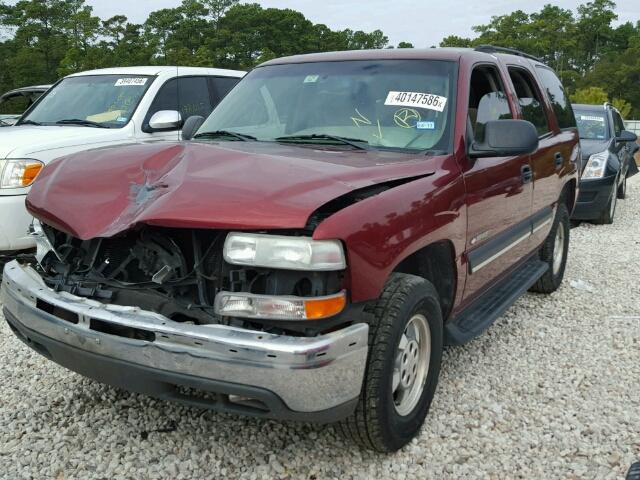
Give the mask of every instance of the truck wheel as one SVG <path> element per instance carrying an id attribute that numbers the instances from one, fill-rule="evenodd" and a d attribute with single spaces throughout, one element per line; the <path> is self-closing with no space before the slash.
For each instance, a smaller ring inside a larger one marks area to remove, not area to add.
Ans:
<path id="1" fill-rule="evenodd" d="M 618 188 L 617 193 L 617 198 L 620 199 L 624 199 L 626 198 L 627 188 L 627 176 L 625 175 L 622 182 Z"/>
<path id="2" fill-rule="evenodd" d="M 613 223 L 616 210 L 618 195 L 618 191 L 614 185 L 607 205 L 598 218 L 593 223 L 600 224 L 611 224 Z"/>
<path id="3" fill-rule="evenodd" d="M 393 273 L 387 283 L 381 296 L 370 310 L 374 317 L 370 325 L 368 359 L 360 399 L 354 413 L 340 423 L 343 433 L 358 444 L 381 452 L 392 452 L 407 444 L 419 431 L 428 412 L 438 382 L 443 346 L 443 323 L 441 309 L 437 292 L 431 283 L 419 277 L 407 274 Z"/>
<path id="4" fill-rule="evenodd" d="M 561 199 L 558 205 L 553 225 L 549 234 L 539 252 L 539 256 L 541 260 L 549 265 L 548 269 L 529 290 L 540 293 L 552 293 L 560 286 L 565 272 L 569 242 L 570 222 L 567 207 Z"/>

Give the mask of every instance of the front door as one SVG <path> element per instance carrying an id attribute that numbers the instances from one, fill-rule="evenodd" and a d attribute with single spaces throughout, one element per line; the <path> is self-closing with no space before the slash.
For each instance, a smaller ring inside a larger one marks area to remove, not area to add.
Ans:
<path id="1" fill-rule="evenodd" d="M 466 250 L 468 263 L 467 279 L 464 293 L 465 301 L 472 299 L 495 282 L 505 271 L 527 253 L 532 199 L 532 173 L 528 155 L 523 156 L 468 159 L 463 167 L 467 195 L 468 227 Z M 514 118 L 504 87 L 505 83 L 496 65 L 483 65 L 475 66 L 471 79 L 468 130 L 467 135 L 478 141 L 483 141 L 484 127 L 487 121 Z"/>

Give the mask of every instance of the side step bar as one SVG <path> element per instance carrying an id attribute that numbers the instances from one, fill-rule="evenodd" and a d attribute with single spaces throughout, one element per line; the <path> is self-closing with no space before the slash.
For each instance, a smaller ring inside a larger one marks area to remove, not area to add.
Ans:
<path id="1" fill-rule="evenodd" d="M 466 308 L 445 325 L 445 344 L 450 345 L 461 345 L 480 335 L 485 330 L 498 318 L 548 270 L 548 264 L 539 260 L 537 256 L 525 262 L 512 273 L 493 287 L 492 289 Z"/>

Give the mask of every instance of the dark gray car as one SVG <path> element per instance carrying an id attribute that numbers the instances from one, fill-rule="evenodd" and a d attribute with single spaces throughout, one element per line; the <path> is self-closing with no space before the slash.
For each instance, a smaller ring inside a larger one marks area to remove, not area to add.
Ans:
<path id="1" fill-rule="evenodd" d="M 582 154 L 581 167 L 580 192 L 572 219 L 577 220 L 587 220 L 603 224 L 613 223 L 618 199 L 624 199 L 626 195 L 626 186 L 627 178 L 639 172 L 633 155 L 640 147 L 636 144 L 637 136 L 633 133 L 625 130 L 623 120 L 618 110 L 608 103 L 602 105 L 591 105 L 577 104 L 573 105 L 579 131 Z"/>

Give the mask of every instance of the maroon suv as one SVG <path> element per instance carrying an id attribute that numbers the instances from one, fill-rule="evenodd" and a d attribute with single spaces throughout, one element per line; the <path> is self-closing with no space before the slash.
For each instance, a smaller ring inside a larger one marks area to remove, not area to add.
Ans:
<path id="1" fill-rule="evenodd" d="M 569 240 L 569 216 L 576 198 L 578 136 L 572 111 L 558 78 L 548 67 L 528 55 L 491 47 L 475 49 L 380 50 L 308 55 L 272 60 L 255 69 L 226 97 L 208 119 L 190 118 L 184 128 L 189 142 L 141 144 L 80 153 L 51 163 L 38 178 L 27 199 L 39 248 L 37 265 L 13 262 L 6 266 L 2 287 L 5 318 L 17 336 L 35 350 L 63 366 L 107 384 L 204 407 L 259 416 L 310 421 L 340 421 L 344 432 L 370 448 L 390 452 L 406 444 L 420 429 L 435 392 L 444 344 L 461 344 L 477 336 L 527 290 L 552 293 L 563 279 Z"/>

